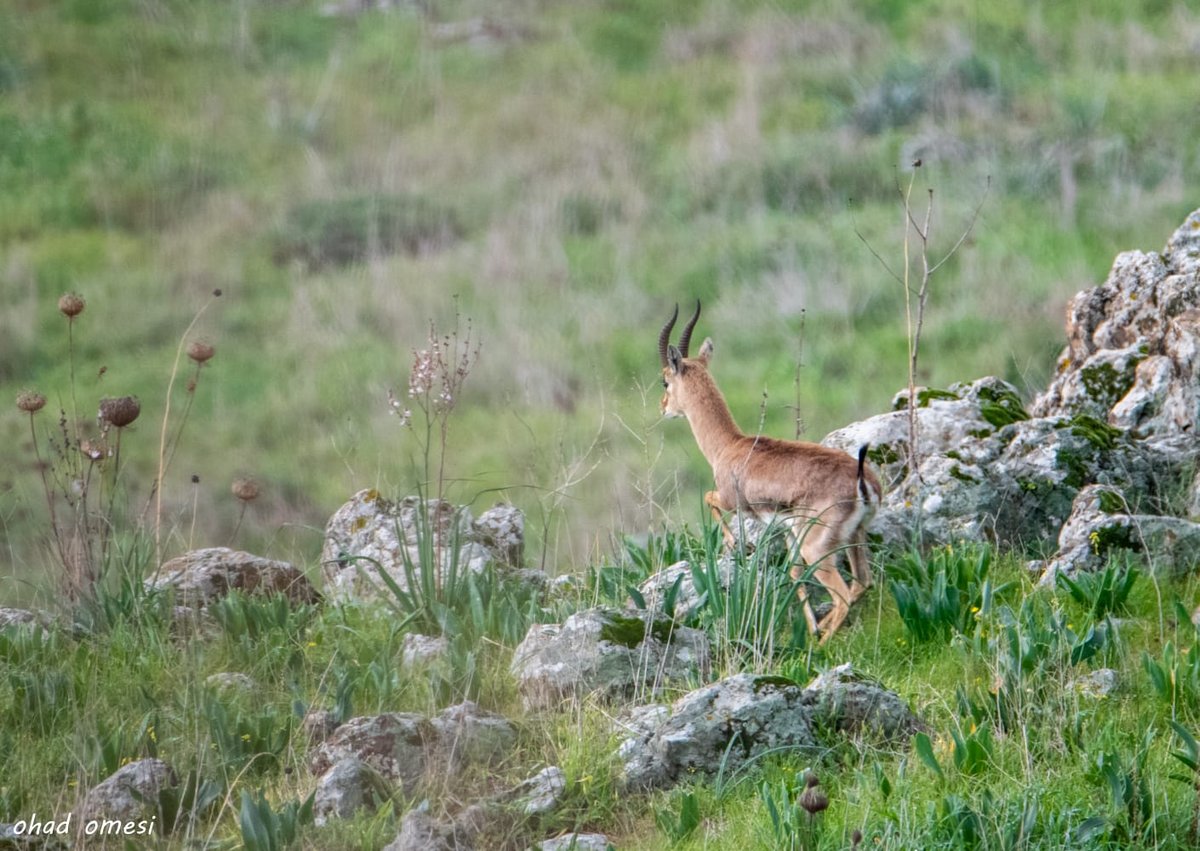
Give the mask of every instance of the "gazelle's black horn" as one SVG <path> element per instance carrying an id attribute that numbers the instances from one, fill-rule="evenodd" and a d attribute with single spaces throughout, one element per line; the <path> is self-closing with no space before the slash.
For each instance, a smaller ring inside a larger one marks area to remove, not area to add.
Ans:
<path id="1" fill-rule="evenodd" d="M 698 299 L 695 312 L 683 330 L 679 342 L 679 348 L 682 355 L 685 358 L 689 356 L 689 348 L 691 335 L 694 327 L 700 315 L 701 309 L 701 304 Z"/>
<path id="2" fill-rule="evenodd" d="M 677 303 L 670 319 L 663 327 L 659 335 L 658 346 L 662 368 L 668 367 L 668 348 L 670 341 L 670 335 L 677 320 L 679 311 Z"/>

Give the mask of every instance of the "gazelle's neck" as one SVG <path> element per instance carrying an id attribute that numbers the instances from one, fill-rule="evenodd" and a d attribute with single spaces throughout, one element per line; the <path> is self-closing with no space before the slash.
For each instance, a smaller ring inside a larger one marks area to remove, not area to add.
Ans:
<path id="1" fill-rule="evenodd" d="M 714 465 L 722 450 L 732 442 L 745 436 L 737 425 L 722 394 L 710 377 L 705 373 L 704 379 L 686 410 L 686 415 L 700 450 L 709 462 Z"/>

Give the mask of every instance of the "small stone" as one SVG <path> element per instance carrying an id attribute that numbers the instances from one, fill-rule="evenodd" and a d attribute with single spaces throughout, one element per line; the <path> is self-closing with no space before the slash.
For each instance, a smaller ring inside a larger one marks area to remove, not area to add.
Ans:
<path id="1" fill-rule="evenodd" d="M 245 695 L 254 693 L 257 687 L 255 681 L 245 673 L 235 672 L 219 672 L 208 676 L 205 681 L 206 686 L 215 691 Z"/>
<path id="2" fill-rule="evenodd" d="M 1098 699 L 1106 698 L 1114 692 L 1118 686 L 1119 676 L 1116 670 L 1108 668 L 1100 668 L 1074 680 L 1072 684 L 1077 691 L 1086 696 Z"/>
<path id="3" fill-rule="evenodd" d="M 443 660 L 449 650 L 449 640 L 444 636 L 432 636 L 410 633 L 405 635 L 402 642 L 401 655 L 402 664 L 407 667 L 422 665 L 431 665 Z"/>
<path id="4" fill-rule="evenodd" d="M 604 834 L 588 833 L 569 833 L 554 838 L 545 840 L 538 845 L 539 851 L 611 851 L 614 847 L 608 838 Z"/>
<path id="5" fill-rule="evenodd" d="M 348 819 L 361 809 L 374 812 L 378 805 L 389 798 L 390 794 L 386 781 L 374 769 L 355 757 L 347 757 L 334 765 L 320 777 L 315 794 L 313 810 L 315 823 L 319 826 L 326 824 L 331 819 Z"/>
<path id="6" fill-rule="evenodd" d="M 123 766 L 87 793 L 81 808 L 81 823 L 94 819 L 139 820 L 154 815 L 161 792 L 179 785 L 174 770 L 166 763 L 157 759 L 142 759 Z"/>

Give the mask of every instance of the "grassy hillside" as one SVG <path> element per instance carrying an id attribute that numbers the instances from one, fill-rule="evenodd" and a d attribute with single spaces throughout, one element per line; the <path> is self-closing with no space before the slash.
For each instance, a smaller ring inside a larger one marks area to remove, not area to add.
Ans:
<path id="1" fill-rule="evenodd" d="M 1099 282 L 1117 250 L 1156 249 L 1196 201 L 1199 16 L 1187 3 L 891 2 L 439 2 L 387 11 L 327 16 L 318 2 L 14 2 L 0 11 L 0 399 L 30 386 L 70 411 L 66 324 L 54 307 L 60 293 L 78 290 L 89 304 L 73 327 L 79 418 L 103 395 L 138 394 L 146 413 L 124 441 L 131 505 L 141 505 L 153 476 L 166 389 L 180 335 L 215 287 L 224 291 L 193 332 L 215 343 L 164 490 L 171 549 L 230 541 L 240 509 L 227 490 L 234 475 L 254 474 L 265 488 L 238 532 L 237 543 L 311 564 L 325 517 L 357 487 L 413 491 L 418 443 L 387 414 L 386 390 L 405 388 L 413 349 L 424 347 L 429 320 L 445 329 L 456 311 L 471 319 L 482 353 L 453 420 L 449 466 L 459 500 L 495 489 L 528 511 L 549 567 L 570 572 L 619 533 L 695 518 L 708 471 L 683 423 L 658 424 L 654 335 L 675 301 L 705 300 L 700 333 L 717 341 L 715 372 L 743 426 L 818 439 L 831 428 L 882 409 L 905 380 L 902 290 L 870 252 L 902 266 L 902 215 L 896 190 L 921 158 L 914 194 L 935 190 L 933 255 L 946 251 L 987 194 L 971 237 L 934 280 L 920 379 L 936 385 L 996 373 L 1035 393 L 1060 345 L 1062 305 L 1076 289 Z M 6 599 L 29 599 L 45 578 L 45 512 L 24 418 L 10 407 L 0 414 L 0 535 Z M 182 377 L 171 402 L 177 414 L 187 399 Z"/>

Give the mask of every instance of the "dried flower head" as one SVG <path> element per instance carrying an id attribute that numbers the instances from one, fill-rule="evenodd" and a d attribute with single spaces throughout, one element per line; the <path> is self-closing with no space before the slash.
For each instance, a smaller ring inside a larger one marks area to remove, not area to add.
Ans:
<path id="1" fill-rule="evenodd" d="M 203 364 L 214 356 L 215 352 L 214 346 L 208 342 L 203 340 L 195 340 L 189 346 L 187 350 L 187 354 L 189 358 L 198 364 Z"/>
<path id="2" fill-rule="evenodd" d="M 800 795 L 799 802 L 801 807 L 811 816 L 821 812 L 828 808 L 829 801 L 826 795 L 818 789 L 819 781 L 815 774 L 809 774 L 806 783 L 806 790 Z"/>
<path id="3" fill-rule="evenodd" d="M 135 421 L 140 413 L 140 402 L 136 397 L 130 396 L 102 399 L 99 404 L 99 417 L 101 421 L 117 428 L 122 428 L 129 425 Z"/>
<path id="4" fill-rule="evenodd" d="M 231 491 L 235 497 L 243 502 L 250 502 L 257 498 L 260 494 L 260 487 L 255 479 L 247 477 L 241 477 L 234 480 Z"/>
<path id="5" fill-rule="evenodd" d="M 73 293 L 68 293 L 61 296 L 58 302 L 58 308 L 61 313 L 72 319 L 83 311 L 86 304 L 84 299 L 80 295 Z"/>
<path id="6" fill-rule="evenodd" d="M 31 414 L 35 413 L 43 408 L 46 403 L 46 397 L 35 391 L 26 390 L 19 393 L 16 399 L 17 407 L 22 411 Z"/>
<path id="7" fill-rule="evenodd" d="M 200 484 L 200 475 L 193 473 L 191 476 L 191 484 Z"/>
<path id="8" fill-rule="evenodd" d="M 80 450 L 82 454 L 92 462 L 96 462 L 104 458 L 108 453 L 107 448 L 103 442 L 89 439 L 84 439 L 80 445 Z"/>
<path id="9" fill-rule="evenodd" d="M 851 839 L 852 843 L 851 848 L 854 849 L 858 848 L 864 838 L 861 830 L 855 829 L 851 835 Z"/>

